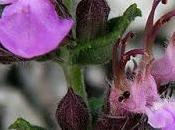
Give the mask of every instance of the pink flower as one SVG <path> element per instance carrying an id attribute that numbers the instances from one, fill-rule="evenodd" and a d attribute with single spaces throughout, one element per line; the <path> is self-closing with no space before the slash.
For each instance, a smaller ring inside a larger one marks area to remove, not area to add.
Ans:
<path id="1" fill-rule="evenodd" d="M 126 92 L 125 90 L 122 94 L 122 91 L 115 88 L 112 89 L 109 100 L 110 100 L 111 108 L 112 111 L 111 111 L 113 115 L 123 115 L 127 113 L 125 112 L 143 113 L 145 113 L 145 109 L 148 108 L 153 105 L 154 102 L 159 101 L 159 96 L 157 92 L 157 86 L 155 81 L 153 77 L 150 74 L 145 77 L 141 77 L 142 79 L 137 80 L 137 78 L 133 81 L 124 81 L 126 82 L 130 82 L 130 85 L 128 86 L 128 90 L 127 90 L 130 94 L 129 98 L 123 99 L 123 101 L 121 101 L 119 100 L 121 96 Z"/>
<path id="2" fill-rule="evenodd" d="M 175 128 L 175 101 L 169 101 L 166 99 L 162 99 L 160 98 L 158 93 L 157 92 L 157 88 L 156 83 L 153 77 L 154 76 L 152 76 L 148 74 L 147 76 L 138 82 L 137 79 L 131 84 L 129 92 L 130 92 L 130 96 L 122 101 L 119 100 L 120 98 L 124 93 L 121 95 L 119 90 L 113 88 L 111 91 L 110 98 L 109 98 L 111 113 L 114 116 L 125 116 L 130 113 L 145 114 L 147 115 L 148 119 L 148 123 L 154 128 L 160 128 L 163 130 L 174 130 Z"/>
<path id="3" fill-rule="evenodd" d="M 175 80 L 175 61 L 173 57 L 175 54 L 175 33 L 174 33 L 166 50 L 165 55 L 161 58 L 157 60 L 153 58 L 152 49 L 155 38 L 157 33 L 162 25 L 168 21 L 169 21 L 172 16 L 175 16 L 175 10 L 169 12 L 162 17 L 154 24 L 153 19 L 154 21 L 154 16 L 155 10 L 158 5 L 161 1 L 161 0 L 154 0 L 152 9 L 147 22 L 145 30 L 145 34 L 144 43 L 145 47 L 144 50 L 140 49 L 136 49 L 125 53 L 125 48 L 128 38 L 132 37 L 131 33 L 129 33 L 114 46 L 113 53 L 113 63 L 114 83 L 109 98 L 111 115 L 116 116 L 125 116 L 129 113 L 133 113 L 146 114 L 148 118 L 148 122 L 152 127 L 156 128 L 160 128 L 163 130 L 175 130 L 175 101 L 161 98 L 158 92 L 159 86 L 162 83 L 166 83 Z M 128 60 L 130 60 L 130 56 L 134 56 L 138 54 L 142 54 L 144 59 L 139 63 L 138 67 L 134 67 L 134 70 L 127 75 L 125 71 L 125 66 Z M 167 3 L 167 0 L 162 0 L 163 4 Z"/>
<path id="4" fill-rule="evenodd" d="M 175 80 L 175 63 L 173 57 L 173 56 L 175 53 L 175 32 L 172 37 L 166 50 L 165 54 L 162 58 L 154 60 L 152 66 L 151 73 L 154 77 L 158 85 L 162 84 L 163 83 L 167 83 L 167 82 Z M 145 38 L 144 40 L 145 44 L 145 48 L 149 55 L 152 55 L 152 49 L 155 38 L 157 33 L 163 25 L 169 21 L 174 15 L 175 17 L 175 9 L 169 12 L 164 15 L 158 20 L 154 24 L 154 14 L 157 7 L 161 0 L 154 0 L 153 6 L 150 14 L 148 19 L 145 31 Z M 165 4 L 167 3 L 167 0 L 162 0 L 162 3 Z"/>
<path id="5" fill-rule="evenodd" d="M 13 3 L 5 7 L 2 14 L 0 21 L 0 39 L 2 46 L 11 52 L 18 56 L 25 58 L 32 58 L 36 56 L 42 55 L 51 51 L 58 47 L 61 42 L 69 32 L 74 22 L 70 19 L 64 19 L 59 17 L 56 12 L 55 9 L 50 0 L 11 0 L 5 1 L 7 0 L 1 0 L 0 2 L 6 4 Z"/>
<path id="6" fill-rule="evenodd" d="M 16 2 L 18 0 L 0 0 L 0 4 L 10 4 Z"/>
<path id="7" fill-rule="evenodd" d="M 174 33 L 169 43 L 164 56 L 163 57 L 159 59 L 154 61 L 152 67 L 152 72 L 151 72 L 152 74 L 155 78 L 158 84 L 170 82 L 168 81 L 175 81 L 175 62 L 174 58 L 175 54 L 175 33 Z"/>
<path id="8" fill-rule="evenodd" d="M 151 108 L 147 108 L 145 113 L 147 114 L 148 118 L 148 123 L 155 128 L 162 128 L 162 130 L 175 130 L 175 103 L 174 101 L 160 100 L 159 102 L 155 102 Z"/>

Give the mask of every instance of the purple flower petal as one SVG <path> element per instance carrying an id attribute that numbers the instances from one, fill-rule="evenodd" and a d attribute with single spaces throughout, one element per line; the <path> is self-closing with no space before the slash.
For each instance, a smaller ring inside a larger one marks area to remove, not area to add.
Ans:
<path id="1" fill-rule="evenodd" d="M 157 92 L 157 86 L 155 81 L 152 75 L 149 74 L 142 78 L 136 77 L 140 79 L 140 80 L 137 79 L 133 82 L 129 84 L 128 82 L 128 84 L 130 87 L 129 93 L 130 91 L 130 97 L 127 99 L 125 99 L 121 102 L 118 100 L 121 95 L 121 90 L 119 90 L 115 88 L 111 90 L 110 98 L 109 98 L 111 110 L 111 114 L 113 115 L 126 114 L 126 111 L 130 112 L 139 113 L 143 113 L 145 112 L 145 108 L 152 105 L 155 101 L 159 100 L 159 96 Z"/>
<path id="2" fill-rule="evenodd" d="M 63 19 L 59 18 L 54 8 L 54 7 L 49 0 L 18 0 L 18 2 L 12 4 L 6 7 L 3 12 L 2 17 L 0 20 L 0 40 L 3 46 L 11 52 L 21 57 L 27 58 L 31 58 L 37 56 L 42 55 L 51 51 L 57 47 L 64 38 L 69 32 L 73 24 L 73 20 Z"/>
<path id="3" fill-rule="evenodd" d="M 152 105 L 154 101 L 158 100 L 159 98 L 159 96 L 157 92 L 157 86 L 155 81 L 152 75 L 151 74 L 147 74 L 142 78 L 144 79 L 140 79 L 143 81 L 137 80 L 139 81 L 135 81 L 135 86 L 132 86 L 133 100 L 137 103 L 137 107 L 135 112 L 139 111 L 142 112 L 144 111 L 145 107 Z"/>
<path id="4" fill-rule="evenodd" d="M 163 83 L 167 83 L 167 82 L 175 80 L 175 62 L 174 58 L 175 54 L 175 33 L 174 33 L 166 50 L 165 55 L 161 58 L 159 59 L 154 61 L 153 63 L 151 72 L 154 77 L 156 80 L 158 84 Z"/>
<path id="5" fill-rule="evenodd" d="M 168 125 L 168 127 L 167 125 L 164 129 L 163 127 L 162 130 L 175 130 L 175 125 Z M 173 123 L 174 124 L 175 122 Z"/>
<path id="6" fill-rule="evenodd" d="M 154 104 L 151 108 L 152 109 L 148 108 L 146 109 L 146 113 L 148 117 L 148 122 L 152 127 L 157 128 L 162 128 L 164 130 L 174 130 L 175 128 L 175 102 L 169 102 L 165 101 L 161 102 L 162 101 L 155 103 Z"/>
<path id="7" fill-rule="evenodd" d="M 0 0 L 0 4 L 10 4 L 15 2 L 19 0 Z"/>

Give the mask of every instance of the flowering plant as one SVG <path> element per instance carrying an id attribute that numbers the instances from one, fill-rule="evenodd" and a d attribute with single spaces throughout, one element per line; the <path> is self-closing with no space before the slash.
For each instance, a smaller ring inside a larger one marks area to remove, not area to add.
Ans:
<path id="1" fill-rule="evenodd" d="M 83 130 L 92 129 L 97 130 L 101 129 L 110 130 L 131 130 L 150 129 L 175 130 L 175 104 L 174 100 L 164 96 L 165 91 L 172 88 L 163 88 L 161 85 L 175 80 L 175 63 L 173 59 L 175 52 L 175 33 L 170 40 L 164 56 L 159 59 L 155 59 L 153 53 L 153 47 L 156 36 L 162 25 L 168 22 L 175 14 L 175 10 L 170 11 L 154 23 L 154 17 L 155 11 L 159 3 L 166 4 L 168 0 L 153 0 L 153 5 L 146 24 L 143 43 L 144 43 L 144 48 L 125 51 L 129 39 L 135 37 L 132 32 L 127 33 L 125 37 L 121 37 L 129 25 L 137 16 L 141 16 L 141 11 L 138 9 L 136 4 L 131 5 L 121 16 L 108 20 L 110 9 L 105 0 L 82 0 L 78 5 L 76 9 L 76 16 L 74 9 L 74 1 L 69 2 L 66 0 L 62 2 L 54 0 L 0 0 L 0 4 L 5 5 L 0 20 L 0 34 L 1 50 L 0 61 L 3 63 L 22 62 L 33 59 L 40 61 L 47 60 L 54 60 L 62 65 L 67 81 L 68 91 L 64 98 L 59 103 L 56 112 L 56 117 L 57 121 L 63 130 Z M 103 100 L 102 105 L 98 105 L 99 99 L 94 99 L 90 100 L 87 95 L 83 80 L 83 76 L 81 70 L 82 65 L 95 64 L 104 64 L 112 61 L 113 82 L 108 87 L 108 91 L 105 96 L 105 100 Z M 39 130 L 44 128 L 32 125 L 20 117 L 16 122 L 9 127 L 9 129 L 24 130 Z M 134 62 L 134 70 L 130 69 L 126 70 L 126 65 L 132 56 L 142 55 L 142 60 L 138 63 Z M 100 113 L 94 114 L 95 109 L 100 109 Z M 76 23 L 76 28 L 72 26 Z M 171 97 L 172 93 L 168 96 Z"/>

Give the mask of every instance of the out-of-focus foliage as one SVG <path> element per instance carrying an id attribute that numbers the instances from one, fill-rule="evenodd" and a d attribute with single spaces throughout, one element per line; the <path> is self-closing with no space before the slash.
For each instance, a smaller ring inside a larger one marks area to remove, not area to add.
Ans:
<path id="1" fill-rule="evenodd" d="M 94 126 L 96 122 L 100 113 L 101 111 L 102 113 L 102 109 L 104 105 L 104 97 L 97 97 L 99 98 L 95 97 L 93 97 L 89 99 L 89 105 L 92 116 L 92 123 Z"/>
<path id="2" fill-rule="evenodd" d="M 11 129 L 16 130 L 47 130 L 41 127 L 30 124 L 29 122 L 21 118 L 18 118 L 9 128 L 9 130 L 13 130 Z"/>

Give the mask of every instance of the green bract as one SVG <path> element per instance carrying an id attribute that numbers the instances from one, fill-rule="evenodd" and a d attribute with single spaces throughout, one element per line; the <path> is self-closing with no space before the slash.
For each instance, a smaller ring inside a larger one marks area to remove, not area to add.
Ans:
<path id="1" fill-rule="evenodd" d="M 140 9 L 138 9 L 136 4 L 132 4 L 124 13 L 123 16 L 122 16 L 115 18 L 112 19 L 107 22 L 107 27 L 106 34 L 104 35 L 91 40 L 85 40 L 79 41 L 77 47 L 72 51 L 73 55 L 72 59 L 74 64 L 103 64 L 108 62 L 111 60 L 112 52 L 112 47 L 115 42 L 119 39 L 130 24 L 136 17 L 141 16 L 141 12 Z"/>

